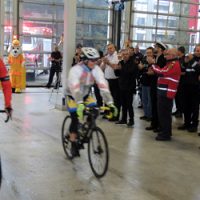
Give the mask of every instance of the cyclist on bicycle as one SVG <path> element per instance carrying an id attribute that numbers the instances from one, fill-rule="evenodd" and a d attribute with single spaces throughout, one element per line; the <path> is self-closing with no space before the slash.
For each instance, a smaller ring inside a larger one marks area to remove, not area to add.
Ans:
<path id="1" fill-rule="evenodd" d="M 11 85 L 8 74 L 7 70 L 4 63 L 3 62 L 1 58 L 0 60 L 0 79 L 3 91 L 4 97 L 5 106 L 5 110 L 7 114 L 7 115 L 11 117 L 12 109 L 11 102 L 12 92 Z"/>
<path id="2" fill-rule="evenodd" d="M 105 103 L 109 106 L 111 111 L 112 111 L 114 116 L 116 116 L 118 111 L 116 107 L 114 106 L 112 97 L 109 89 L 108 84 L 101 69 L 96 63 L 100 56 L 97 50 L 93 48 L 88 47 L 84 47 L 81 49 L 82 53 L 81 58 L 81 62 L 72 67 L 69 72 L 67 88 L 67 93 L 70 99 L 67 103 L 68 107 L 68 111 L 70 112 L 72 120 L 70 126 L 70 140 L 72 143 L 71 153 L 73 157 L 80 156 L 76 141 L 77 137 L 79 120 L 83 117 L 83 113 L 85 106 L 91 107 L 96 106 L 96 101 L 90 96 L 88 96 L 91 87 L 95 82 L 100 90 L 101 95 Z"/>

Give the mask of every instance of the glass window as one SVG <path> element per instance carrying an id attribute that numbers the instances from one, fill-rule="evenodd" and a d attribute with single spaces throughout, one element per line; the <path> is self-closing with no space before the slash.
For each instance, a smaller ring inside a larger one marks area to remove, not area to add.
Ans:
<path id="1" fill-rule="evenodd" d="M 157 4 L 157 0 L 151 0 L 153 1 L 145 0 L 136 0 L 134 1 L 133 2 L 133 6 L 132 10 L 135 11 L 143 11 L 154 12 L 154 8 Z"/>
<path id="2" fill-rule="evenodd" d="M 141 17 L 139 17 L 138 16 L 136 25 L 139 25 L 144 26 L 145 24 L 145 18 Z"/>
<path id="3" fill-rule="evenodd" d="M 77 0 L 77 5 L 80 6 L 88 6 L 99 7 L 99 6 L 107 8 L 108 6 L 108 2 L 107 4 L 105 0 Z"/>
<path id="4" fill-rule="evenodd" d="M 137 36 L 137 40 L 144 40 L 145 36 L 145 34 L 141 33 L 137 33 L 136 38 Z"/>
<path id="5" fill-rule="evenodd" d="M 154 14 L 150 14 L 138 13 L 134 13 L 133 15 L 134 25 L 137 26 L 143 26 L 154 27 L 155 25 L 155 23 L 154 23 L 156 20 L 157 16 Z"/>
<path id="6" fill-rule="evenodd" d="M 150 1 L 144 0 L 136 0 L 133 2 L 132 13 L 132 39 L 134 43 L 140 42 L 144 39 L 144 43 L 141 43 L 143 48 L 145 43 L 149 44 L 151 40 L 152 41 L 160 40 L 165 43 L 176 45 L 184 44 L 188 50 L 192 48 L 195 44 L 199 43 L 200 38 L 199 35 L 199 30 L 200 16 L 199 12 L 200 8 L 200 0 L 189 0 L 191 1 L 183 0 L 175 0 L 177 1 L 169 0 L 170 1 L 162 0 L 154 0 Z"/>
<path id="7" fill-rule="evenodd" d="M 82 21 L 89 23 L 102 23 L 107 24 L 108 22 L 108 11 L 106 10 L 102 10 L 88 9 L 78 8 L 77 11 L 77 22 L 84 22 Z"/>
<path id="8" fill-rule="evenodd" d="M 99 50 L 104 51 L 105 51 L 107 43 L 106 45 L 106 42 L 103 40 L 99 40 L 85 39 L 77 39 L 77 44 L 79 43 L 84 45 L 82 46 L 89 46 L 94 47 Z"/>
<path id="9" fill-rule="evenodd" d="M 103 26 L 87 24 L 77 24 L 77 29 L 76 34 L 77 32 L 77 38 L 84 37 L 88 38 L 86 37 L 94 38 L 94 40 L 97 39 L 103 39 L 107 40 L 107 32 L 108 28 L 107 26 Z"/>
<path id="10" fill-rule="evenodd" d="M 53 19 L 60 20 L 62 19 L 63 21 L 63 13 L 64 9 L 63 6 L 48 5 L 36 4 L 27 3 L 23 3 L 22 6 L 21 11 L 19 11 L 23 13 L 20 15 L 24 18 L 28 18 L 41 19 L 51 20 Z"/>
<path id="11" fill-rule="evenodd" d="M 57 32 L 55 31 L 54 30 L 54 24 L 51 23 L 53 22 L 50 22 L 46 23 L 48 22 L 36 21 L 25 21 L 24 19 L 22 27 L 21 34 L 26 35 L 36 35 L 46 37 L 51 37 Z"/>
<path id="12" fill-rule="evenodd" d="M 47 53 L 51 53 L 52 49 L 52 39 L 44 38 L 35 37 L 31 36 L 23 36 L 21 39 L 22 43 L 22 47 L 24 54 L 25 52 L 26 61 L 30 63 L 34 62 L 37 59 L 38 64 L 40 64 L 44 63 L 40 56 L 42 54 L 45 52 Z"/>
<path id="13" fill-rule="evenodd" d="M 61 35 L 63 34 L 64 28 L 63 22 L 64 8 L 64 0 L 19 0 L 20 4 L 20 27 L 22 27 L 20 31 L 20 40 L 23 41 L 23 47 L 25 54 L 27 64 L 37 69 L 38 66 L 44 68 L 48 67 L 48 56 L 52 49 L 52 46 L 59 43 Z M 108 26 L 109 12 L 108 3 L 103 0 L 77 0 L 77 22 L 76 39 L 76 43 L 81 43 L 87 46 L 92 46 L 100 49 L 104 49 L 108 41 Z M 34 79 L 38 81 L 37 77 Z"/>
<path id="14" fill-rule="evenodd" d="M 157 21 L 157 26 L 160 27 L 165 27 L 174 28 L 178 28 L 178 26 L 179 18 L 177 17 L 172 16 L 168 16 L 158 15 L 158 18 L 154 18 L 154 24 L 155 26 Z"/>
<path id="15" fill-rule="evenodd" d="M 142 35 L 142 39 L 144 42 L 147 41 L 153 41 L 153 34 L 155 31 L 155 29 L 138 28 L 137 28 L 135 26 L 132 30 L 133 40 L 139 40 L 138 37 L 138 35 Z"/>
<path id="16" fill-rule="evenodd" d="M 158 12 L 161 13 L 170 14 L 174 14 L 179 15 L 180 13 L 180 3 L 175 2 L 171 2 L 167 1 L 169 2 L 160 1 L 159 5 L 155 5 L 154 7 L 154 11 L 157 11 L 158 8 Z"/>
<path id="17" fill-rule="evenodd" d="M 4 10 L 5 8 L 4 13 L 5 13 L 4 16 L 4 42 L 3 47 L 4 45 L 3 50 L 4 50 L 3 54 L 6 58 L 8 54 L 8 51 L 7 51 L 12 41 L 13 29 L 12 25 L 13 23 L 14 18 L 13 17 L 13 1 L 11 0 L 6 0 L 8 1 L 4 1 Z M 6 62 L 7 64 L 7 59 L 4 59 Z"/>
<path id="18" fill-rule="evenodd" d="M 198 20 L 200 19 L 194 18 L 188 18 L 182 17 L 180 23 L 180 29 L 183 30 L 195 30 L 199 29 L 198 24 Z"/>
<path id="19" fill-rule="evenodd" d="M 153 40 L 156 41 L 156 40 L 161 41 L 168 44 L 169 43 L 176 43 L 177 39 L 177 31 L 166 30 L 162 30 L 158 29 L 156 32 L 156 33 L 153 34 Z"/>
<path id="20" fill-rule="evenodd" d="M 64 0 L 34 0 L 35 3 L 45 4 L 43 3 L 47 4 L 51 4 L 49 3 L 54 4 L 63 4 L 64 2 Z M 32 3 L 34 1 L 32 0 L 23 0 L 23 2 L 28 2 Z"/>
<path id="21" fill-rule="evenodd" d="M 184 16 L 193 17 L 197 17 L 198 15 L 199 9 L 199 5 L 197 4 L 181 4 L 181 14 Z"/>

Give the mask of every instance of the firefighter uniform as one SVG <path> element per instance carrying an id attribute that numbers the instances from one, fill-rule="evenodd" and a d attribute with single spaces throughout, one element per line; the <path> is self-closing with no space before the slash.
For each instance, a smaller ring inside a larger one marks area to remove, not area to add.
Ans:
<path id="1" fill-rule="evenodd" d="M 185 73 L 183 85 L 183 91 L 184 99 L 183 97 L 184 107 L 184 124 L 183 128 L 188 129 L 188 131 L 192 132 L 196 132 L 197 130 L 198 125 L 199 109 L 199 78 L 198 80 L 200 73 L 200 57 L 193 56 L 193 57 L 189 62 L 185 64 Z"/>
<path id="2" fill-rule="evenodd" d="M 172 60 L 168 60 L 166 65 L 165 67 L 161 69 L 161 68 L 155 65 L 151 65 L 154 72 L 158 75 L 157 88 L 157 97 L 158 117 L 161 130 L 161 131 L 158 136 L 159 137 L 164 140 L 169 140 L 171 139 L 172 131 L 171 132 L 172 126 L 171 127 L 172 120 L 171 113 L 173 104 L 173 100 L 175 97 L 181 73 L 181 68 L 178 59 L 174 59 Z"/>

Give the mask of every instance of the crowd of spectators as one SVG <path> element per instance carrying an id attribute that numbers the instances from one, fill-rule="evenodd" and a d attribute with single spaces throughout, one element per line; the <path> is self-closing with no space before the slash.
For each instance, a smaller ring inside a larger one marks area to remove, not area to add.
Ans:
<path id="1" fill-rule="evenodd" d="M 161 42 L 156 42 L 153 47 L 151 46 L 146 49 L 144 55 L 141 53 L 138 44 L 135 48 L 130 46 L 117 52 L 116 48 L 114 44 L 108 44 L 107 46 L 106 53 L 100 52 L 101 57 L 97 63 L 104 72 L 105 78 L 107 79 L 114 102 L 119 111 L 118 116 L 108 120 L 115 122 L 117 124 L 124 124 L 128 127 L 134 127 L 134 109 L 133 105 L 134 95 L 138 94 L 141 100 L 144 113 L 140 118 L 140 120 L 147 120 L 150 124 L 145 129 L 148 131 L 153 131 L 157 133 L 156 140 L 163 141 L 167 141 L 171 140 L 172 134 L 172 116 L 183 119 L 183 124 L 177 128 L 180 130 L 185 130 L 191 132 L 197 132 L 198 127 L 199 109 L 199 97 L 200 65 L 200 45 L 196 46 L 193 53 L 185 55 L 185 49 L 183 46 L 176 48 L 170 48 Z M 77 45 L 77 47 L 72 66 L 80 61 L 81 45 Z M 97 87 L 94 84 L 94 90 L 98 105 L 102 107 L 103 103 Z M 176 108 L 175 112 L 171 112 L 174 106 Z"/>

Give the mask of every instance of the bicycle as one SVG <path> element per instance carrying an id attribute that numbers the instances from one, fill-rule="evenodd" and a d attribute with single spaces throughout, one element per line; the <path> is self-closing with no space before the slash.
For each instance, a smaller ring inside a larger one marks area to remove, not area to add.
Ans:
<path id="1" fill-rule="evenodd" d="M 86 107 L 84 111 L 84 118 L 83 123 L 79 123 L 78 130 L 78 135 L 77 142 L 79 149 L 84 149 L 84 144 L 88 144 L 88 157 L 90 166 L 92 171 L 97 178 L 99 178 L 103 177 L 106 173 L 108 169 L 109 155 L 108 145 L 107 140 L 103 131 L 103 130 L 96 125 L 96 120 L 99 115 L 101 109 L 102 110 L 106 110 L 110 109 L 106 107 L 102 107 L 100 108 L 94 107 L 90 108 Z M 62 126 L 62 143 L 64 151 L 68 159 L 73 159 L 72 155 L 71 154 L 71 144 L 69 132 L 69 126 L 71 122 L 71 116 L 67 115 L 64 120 Z"/>

